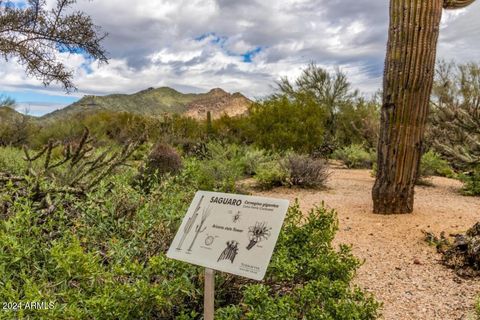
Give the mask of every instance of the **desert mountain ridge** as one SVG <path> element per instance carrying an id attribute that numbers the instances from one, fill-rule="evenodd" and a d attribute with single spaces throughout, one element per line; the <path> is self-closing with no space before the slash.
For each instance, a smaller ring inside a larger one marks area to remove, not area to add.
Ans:
<path id="1" fill-rule="evenodd" d="M 128 112 L 145 115 L 154 116 L 159 116 L 172 113 L 181 114 L 198 119 L 205 119 L 209 111 L 213 119 L 218 118 L 225 114 L 229 116 L 237 116 L 246 113 L 252 101 L 239 92 L 229 93 L 220 88 L 215 88 L 205 93 L 182 93 L 169 87 L 161 87 L 159 88 L 150 88 L 131 94 L 114 94 L 103 96 L 99 96 L 89 95 L 85 96 L 78 101 L 62 109 L 57 110 L 43 116 L 39 119 L 48 120 L 68 118 L 80 114 L 102 111 L 107 111 Z"/>

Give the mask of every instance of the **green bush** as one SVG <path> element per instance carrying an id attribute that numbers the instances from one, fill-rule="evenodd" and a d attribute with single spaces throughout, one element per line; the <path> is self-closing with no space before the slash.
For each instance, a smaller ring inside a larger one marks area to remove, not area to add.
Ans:
<path id="1" fill-rule="evenodd" d="M 474 169 L 474 170 L 460 175 L 460 179 L 464 184 L 462 189 L 462 193 L 469 196 L 479 196 L 480 194 L 480 167 L 478 167 Z"/>
<path id="2" fill-rule="evenodd" d="M 324 138 L 324 123 L 326 120 L 326 111 L 319 107 L 314 100 L 307 97 L 292 99 L 285 97 L 275 97 L 262 102 L 254 104 L 250 110 L 249 120 L 251 123 L 251 129 L 249 133 L 250 140 L 254 142 L 261 147 L 272 150 L 284 151 L 292 149 L 299 152 L 310 153 L 323 143 Z"/>
<path id="3" fill-rule="evenodd" d="M 194 173 L 198 187 L 203 190 L 230 192 L 236 192 L 236 182 L 244 176 L 244 165 L 242 159 L 243 151 L 239 146 L 232 144 L 223 144 L 216 142 L 211 142 L 207 144 L 207 158 L 201 161 L 193 159 L 190 159 L 191 163 L 195 168 Z"/>
<path id="4" fill-rule="evenodd" d="M 365 145 L 369 149 L 376 148 L 380 129 L 380 119 L 379 112 L 381 103 L 377 101 L 374 98 L 370 100 L 366 100 L 362 98 L 358 98 L 353 101 L 341 105 L 337 117 L 336 136 L 338 143 L 342 146 L 347 146 L 353 144 Z"/>
<path id="5" fill-rule="evenodd" d="M 26 169 L 25 163 L 23 159 L 24 154 L 22 150 L 14 147 L 0 147 L 0 171 L 4 171 L 9 172 L 15 175 L 18 175 L 24 173 Z"/>
<path id="6" fill-rule="evenodd" d="M 273 160 L 261 163 L 258 167 L 254 177 L 259 187 L 263 189 L 269 189 L 283 185 L 304 187 L 309 188 L 319 188 L 324 187 L 329 175 L 328 168 L 326 161 L 321 159 L 315 159 L 306 155 L 300 155 L 290 152 L 279 159 L 278 156 Z"/>
<path id="7" fill-rule="evenodd" d="M 241 160 L 243 168 L 243 173 L 247 176 L 253 176 L 257 173 L 259 166 L 265 163 L 273 160 L 276 157 L 263 149 L 259 149 L 255 147 L 251 146 L 247 146 L 243 148 L 243 155 L 241 156 Z"/>
<path id="8" fill-rule="evenodd" d="M 83 319 L 201 319 L 203 305 L 202 284 L 202 268 L 166 258 L 166 252 L 196 190 L 199 160 L 189 159 L 178 175 L 167 178 L 149 194 L 134 188 L 129 184 L 136 172 L 130 167 L 102 181 L 96 189 L 81 197 L 67 194 L 53 204 L 51 211 L 37 210 L 27 194 L 17 195 L 15 184 L 0 184 L 1 195 L 16 194 L 16 201 L 0 219 L 0 241 L 2 245 L 0 252 L 0 301 L 45 301 L 54 303 L 53 309 L 6 311 L 1 315 L 6 318 Z M 221 273 L 217 274 L 217 319 L 274 319 L 281 316 L 287 319 L 373 319 L 377 316 L 378 305 L 372 297 L 349 284 L 359 263 L 344 245 L 338 251 L 334 250 L 331 242 L 338 227 L 334 211 L 319 207 L 304 215 L 296 204 L 290 208 L 265 280 L 261 282 L 255 282 Z"/>
<path id="9" fill-rule="evenodd" d="M 453 170 L 449 165 L 447 161 L 442 159 L 439 154 L 431 150 L 423 154 L 421 159 L 419 176 L 422 178 L 423 177 L 435 176 L 454 177 L 455 174 Z"/>
<path id="10" fill-rule="evenodd" d="M 349 168 L 371 168 L 374 161 L 374 155 L 366 151 L 362 145 L 352 144 L 352 145 L 339 149 L 334 152 L 332 156 L 335 159 L 343 161 L 345 165 Z"/>
<path id="11" fill-rule="evenodd" d="M 371 296 L 366 295 L 356 286 L 351 287 L 350 283 L 360 262 L 351 255 L 349 247 L 342 245 L 338 252 L 333 249 L 332 241 L 338 228 L 338 224 L 335 211 L 325 209 L 322 205 L 309 211 L 307 215 L 300 211 L 298 203 L 295 203 L 289 210 L 273 256 L 264 281 L 260 283 L 249 284 L 243 288 L 240 299 L 239 304 L 225 306 L 216 310 L 217 319 L 375 319 L 378 315 L 378 305 Z"/>
<path id="12" fill-rule="evenodd" d="M 269 189 L 280 186 L 286 184 L 287 179 L 289 175 L 289 173 L 284 166 L 282 166 L 278 160 L 271 160 L 273 161 L 266 162 L 259 165 L 257 169 L 256 174 L 254 177 L 258 184 L 260 188 L 265 189 Z"/>

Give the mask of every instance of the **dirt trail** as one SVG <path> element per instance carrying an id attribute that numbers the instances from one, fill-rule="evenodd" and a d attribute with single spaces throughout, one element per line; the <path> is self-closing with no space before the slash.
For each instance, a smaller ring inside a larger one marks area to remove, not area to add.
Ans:
<path id="1" fill-rule="evenodd" d="M 372 214 L 372 206 L 370 193 L 374 180 L 368 170 L 333 169 L 327 190 L 318 191 L 284 188 L 278 188 L 272 191 L 256 193 L 262 195 L 293 200 L 298 197 L 302 209 L 308 209 L 325 200 L 326 206 L 337 209 L 340 227 L 335 242 L 352 244 L 354 254 L 361 259 L 365 259 L 364 265 L 360 268 L 355 281 L 360 286 L 373 293 L 384 304 L 382 312 L 384 319 L 416 319 L 473 319 L 473 307 L 476 296 L 480 293 L 480 279 L 467 280 L 457 277 L 452 270 L 447 269 L 438 263 L 440 255 L 423 240 L 422 230 L 431 231 L 437 234 L 445 230 L 447 234 L 464 231 L 480 220 L 480 198 L 462 196 L 457 192 L 461 185 L 457 180 L 436 177 L 432 179 L 433 187 L 420 186 L 416 188 L 415 209 L 412 214 L 387 216 Z"/>

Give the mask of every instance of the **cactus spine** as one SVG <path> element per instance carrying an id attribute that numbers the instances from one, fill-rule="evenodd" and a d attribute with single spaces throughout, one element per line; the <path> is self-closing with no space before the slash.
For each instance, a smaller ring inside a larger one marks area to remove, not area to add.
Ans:
<path id="1" fill-rule="evenodd" d="M 437 43 L 442 12 L 442 8 L 449 9 L 464 8 L 475 0 L 390 0 L 390 21 L 383 84 L 383 98 L 381 114 L 381 127 L 378 145 L 377 172 L 376 180 L 372 192 L 374 212 L 383 214 L 408 213 L 413 212 L 414 192 L 414 186 L 422 151 L 422 145 L 429 104 L 429 100 L 433 82 Z"/>

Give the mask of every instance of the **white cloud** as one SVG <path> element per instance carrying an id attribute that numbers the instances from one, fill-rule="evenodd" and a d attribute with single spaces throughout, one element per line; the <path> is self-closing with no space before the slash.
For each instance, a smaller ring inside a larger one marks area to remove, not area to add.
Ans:
<path id="1" fill-rule="evenodd" d="M 75 83 L 80 91 L 74 95 L 91 94 L 107 94 L 117 92 L 131 93 L 152 86 L 172 86 L 178 89 L 199 92 L 215 87 L 221 87 L 231 91 L 240 91 L 251 97 L 260 97 L 272 92 L 275 81 L 284 76 L 295 77 L 305 65 L 312 61 L 327 67 L 339 66 L 348 73 L 353 86 L 368 92 L 373 92 L 380 88 L 388 21 L 388 1 L 348 0 L 242 0 L 164 0 L 154 1 L 100 0 L 90 1 L 78 0 L 78 8 L 88 13 L 109 35 L 104 44 L 111 57 L 109 64 L 99 65 L 94 61 L 87 61 L 80 55 L 60 56 L 75 72 Z M 480 4 L 476 3 L 467 9 L 444 14 L 438 53 L 439 57 L 468 61 L 479 57 Z M 22 68 L 13 61 L 6 62 L 2 61 L 0 65 L 0 89 L 8 90 L 23 88 L 51 91 L 61 93 L 61 87 L 44 88 L 39 81 L 25 77 Z M 261 47 L 261 51 L 251 57 L 250 63 L 242 55 Z"/>

